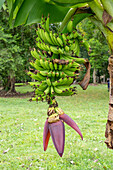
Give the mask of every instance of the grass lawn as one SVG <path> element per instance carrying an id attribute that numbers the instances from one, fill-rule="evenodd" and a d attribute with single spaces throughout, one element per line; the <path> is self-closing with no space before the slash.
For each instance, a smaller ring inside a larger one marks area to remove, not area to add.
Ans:
<path id="1" fill-rule="evenodd" d="M 65 148 L 64 153 L 62 158 L 59 157 L 54 147 L 51 138 L 46 152 L 43 151 L 43 129 L 44 125 L 47 115 L 46 116 L 48 105 L 45 103 L 28 102 L 28 98 L 0 98 L 0 162 L 0 169 L 7 170 L 22 170 L 26 169 L 35 170 L 37 169 L 42 170 L 99 170 L 113 170 L 113 150 L 108 149 L 104 143 L 105 139 L 104 134 L 108 111 L 108 96 L 107 85 L 99 85 L 97 86 L 89 86 L 87 90 L 83 91 L 79 86 L 78 89 L 78 94 L 74 96 L 70 97 L 57 97 L 59 105 L 64 111 L 67 114 L 77 123 L 83 134 L 84 140 L 82 141 L 79 135 L 71 128 L 65 124 L 66 135 L 65 138 Z M 28 86 L 22 87 L 17 87 L 17 91 L 27 92 L 32 89 Z"/>

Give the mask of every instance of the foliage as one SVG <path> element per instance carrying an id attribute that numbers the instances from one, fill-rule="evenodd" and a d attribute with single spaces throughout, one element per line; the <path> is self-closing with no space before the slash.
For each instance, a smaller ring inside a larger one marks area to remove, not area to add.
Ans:
<path id="1" fill-rule="evenodd" d="M 79 86 L 78 88 L 78 95 L 70 97 L 58 97 L 58 100 L 64 111 L 72 118 L 76 121 L 83 133 L 84 140 L 81 142 L 79 135 L 73 130 L 69 126 L 65 125 L 66 133 L 66 145 L 63 157 L 59 159 L 55 150 L 51 138 L 48 148 L 46 152 L 43 151 L 42 140 L 44 121 L 46 117 L 45 113 L 47 109 L 47 104 L 40 102 L 38 105 L 34 102 L 30 103 L 27 98 L 0 98 L 1 124 L 1 141 L 0 156 L 1 160 L 0 165 L 1 169 L 51 169 L 49 170 L 58 169 L 75 169 L 79 170 L 84 169 L 84 170 L 95 169 L 112 169 L 113 165 L 112 156 L 112 151 L 107 149 L 104 143 L 104 132 L 106 120 L 106 113 L 108 110 L 107 102 L 108 104 L 108 94 L 106 85 L 101 85 L 99 86 L 89 86 L 87 91 L 83 91 Z M 23 92 L 26 92 L 26 86 L 23 87 Z M 18 87 L 17 91 L 21 91 L 21 87 Z"/>
<path id="2" fill-rule="evenodd" d="M 104 36 L 100 31 L 90 20 L 86 19 L 85 20 L 80 23 L 79 23 L 77 27 L 80 32 L 84 37 L 84 38 L 89 44 L 91 49 L 90 50 L 88 54 L 86 51 L 86 50 L 82 48 L 81 53 L 81 57 L 84 56 L 84 57 L 89 59 L 92 68 L 98 70 L 97 74 L 101 75 L 105 74 L 107 79 L 108 75 L 108 73 L 107 69 L 108 65 L 109 51 L 108 45 Z M 91 76 L 92 78 L 92 75 Z"/>
<path id="3" fill-rule="evenodd" d="M 14 29 L 9 28 L 8 21 L 8 17 L 7 8 L 3 9 L 2 7 L 2 10 L 0 12 L 0 52 L 0 79 L 2 82 L 4 88 L 7 92 L 10 88 L 10 82 L 13 77 L 15 77 L 16 81 L 25 81 L 28 79 L 29 81 L 29 78 L 26 73 L 25 70 L 28 69 L 29 65 L 29 59 L 31 58 L 30 51 L 29 53 L 31 47 L 35 45 L 34 44 L 35 38 L 34 39 L 35 31 L 35 25 L 33 26 L 27 26 L 26 28 L 21 26 L 17 28 L 12 28 Z"/>

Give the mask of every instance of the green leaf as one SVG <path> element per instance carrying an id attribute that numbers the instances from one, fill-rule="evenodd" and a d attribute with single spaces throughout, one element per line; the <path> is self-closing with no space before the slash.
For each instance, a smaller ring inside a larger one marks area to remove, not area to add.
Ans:
<path id="1" fill-rule="evenodd" d="M 31 0 L 33 1 L 29 0 L 24 0 L 17 13 L 14 25 L 16 26 L 20 25 L 25 24 L 26 21 L 30 11 L 36 2 L 38 0 Z"/>
<path id="2" fill-rule="evenodd" d="M 37 23 L 35 22 L 40 22 L 40 20 L 42 16 L 42 13 L 44 16 L 48 16 L 46 15 L 50 14 L 50 23 L 61 22 L 65 16 L 69 9 L 70 8 L 67 8 L 56 6 L 52 4 L 45 3 L 44 0 L 37 0 L 36 4 L 33 7 L 29 14 L 28 18 L 26 22 L 26 24 Z"/>
<path id="3" fill-rule="evenodd" d="M 92 15 L 93 14 L 87 13 L 82 13 L 78 14 L 75 14 L 73 24 L 75 28 L 76 26 L 76 25 L 84 19 Z"/>
<path id="4" fill-rule="evenodd" d="M 13 0 L 7 0 L 8 10 L 9 8 L 9 13 L 10 13 L 12 8 L 13 2 Z"/>
<path id="5" fill-rule="evenodd" d="M 17 0 L 12 4 L 12 8 L 10 13 L 9 22 L 10 26 L 12 26 L 12 22 L 13 18 L 15 18 L 16 15 L 23 1 L 24 0 Z"/>
<path id="6" fill-rule="evenodd" d="M 49 13 L 51 17 L 50 20 L 50 22 L 58 22 L 62 21 L 62 20 L 69 9 L 70 8 L 65 8 L 61 7 L 45 2 L 45 0 L 17 0 L 12 4 L 11 2 L 8 6 L 10 11 L 10 16 L 9 23 L 10 21 L 10 25 L 14 18 L 15 19 L 14 26 L 16 26 L 24 24 L 30 24 L 38 22 L 40 22 L 42 15 L 47 16 L 48 14 Z M 13 1 L 7 0 L 7 4 L 8 3 Z"/>
<path id="7" fill-rule="evenodd" d="M 66 7 L 71 7 L 77 4 L 90 2 L 93 0 L 50 0 L 49 3 L 53 2 L 54 3 L 57 5 L 63 6 Z"/>
<path id="8" fill-rule="evenodd" d="M 0 8 L 1 10 L 3 3 L 6 1 L 4 0 L 0 0 Z"/>

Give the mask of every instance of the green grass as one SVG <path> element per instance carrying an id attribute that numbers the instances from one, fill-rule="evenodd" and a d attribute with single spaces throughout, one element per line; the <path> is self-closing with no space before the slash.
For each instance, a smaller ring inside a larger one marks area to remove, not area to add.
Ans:
<path id="1" fill-rule="evenodd" d="M 16 91 L 21 93 L 32 92 L 33 90 L 33 88 L 29 85 L 24 86 L 16 87 Z"/>
<path id="2" fill-rule="evenodd" d="M 47 115 L 46 116 L 48 105 L 45 103 L 28 102 L 28 98 L 0 98 L 0 119 L 1 123 L 0 134 L 0 169 L 7 170 L 21 170 L 27 169 L 34 170 L 38 169 L 43 170 L 82 170 L 112 170 L 113 164 L 113 150 L 108 149 L 104 143 L 105 139 L 104 135 L 105 131 L 106 119 L 107 121 L 109 95 L 107 89 L 107 85 L 100 85 L 98 86 L 89 86 L 87 90 L 83 91 L 79 86 L 78 89 L 78 93 L 76 96 L 68 97 L 57 97 L 59 105 L 64 111 L 67 114 L 77 123 L 83 134 L 84 140 L 82 141 L 77 133 L 71 128 L 67 125 L 65 125 L 66 135 L 65 144 L 65 148 L 64 153 L 62 158 L 59 157 L 54 147 L 51 139 L 50 139 L 48 148 L 46 152 L 43 151 L 43 146 L 42 142 L 43 138 L 43 129 L 44 125 Z M 23 87 L 18 87 L 17 90 L 20 91 L 25 92 L 31 89 L 28 85 Z M 4 154 L 2 153 L 8 149 L 7 153 Z"/>

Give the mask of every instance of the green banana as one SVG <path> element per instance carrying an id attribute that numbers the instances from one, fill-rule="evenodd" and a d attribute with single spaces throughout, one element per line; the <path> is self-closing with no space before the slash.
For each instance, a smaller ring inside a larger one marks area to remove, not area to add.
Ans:
<path id="1" fill-rule="evenodd" d="M 85 47 L 88 52 L 90 50 L 90 46 L 88 42 L 83 40 L 80 42 L 80 43 Z"/>
<path id="2" fill-rule="evenodd" d="M 50 77 L 51 79 L 52 75 L 52 72 L 51 71 L 47 73 L 47 77 Z"/>
<path id="3" fill-rule="evenodd" d="M 40 42 L 40 45 L 42 50 L 46 50 L 47 52 L 46 44 L 42 42 L 41 44 Z"/>
<path id="4" fill-rule="evenodd" d="M 57 94 L 61 94 L 62 92 L 62 90 L 57 88 L 58 87 L 54 86 L 54 92 Z"/>
<path id="5" fill-rule="evenodd" d="M 49 32 L 50 36 L 51 40 L 52 40 L 53 44 L 57 46 L 59 44 L 55 41 L 54 36 L 52 32 L 52 31 Z"/>
<path id="6" fill-rule="evenodd" d="M 62 71 L 68 70 L 70 67 L 73 67 L 73 61 L 70 61 L 72 62 L 68 62 L 70 63 L 65 65 L 64 66 L 62 69 Z"/>
<path id="7" fill-rule="evenodd" d="M 29 82 L 30 85 L 36 87 L 34 86 L 39 86 L 40 84 L 40 82 Z"/>
<path id="8" fill-rule="evenodd" d="M 37 42 L 36 44 L 38 48 L 43 50 L 41 46 L 41 42 Z"/>
<path id="9" fill-rule="evenodd" d="M 55 73 L 56 77 L 59 77 L 60 73 L 59 75 L 59 72 L 57 72 Z"/>
<path id="10" fill-rule="evenodd" d="M 74 52 L 75 53 L 77 53 L 79 49 L 79 47 L 78 40 L 76 38 L 75 40 L 71 46 L 70 45 L 70 50 Z"/>
<path id="11" fill-rule="evenodd" d="M 42 81 L 42 78 L 33 73 L 29 71 L 27 74 L 29 75 L 34 79 L 40 81 Z"/>
<path id="12" fill-rule="evenodd" d="M 41 39 L 39 40 L 43 40 L 42 29 L 40 26 L 41 25 L 38 25 L 38 29 L 37 31 L 38 37 Z"/>
<path id="13" fill-rule="evenodd" d="M 54 95 L 54 89 L 52 85 L 51 87 L 51 91 L 50 89 L 52 95 L 53 93 Z"/>
<path id="14" fill-rule="evenodd" d="M 50 46 L 50 49 L 53 53 L 58 54 L 59 54 L 59 52 L 58 47 L 52 46 Z"/>
<path id="15" fill-rule="evenodd" d="M 64 65 L 60 64 L 59 63 L 58 68 L 59 71 L 62 70 L 63 66 Z"/>
<path id="16" fill-rule="evenodd" d="M 42 57 L 45 57 L 43 53 L 41 52 L 43 51 L 38 50 L 38 54 Z"/>
<path id="17" fill-rule="evenodd" d="M 45 34 L 46 39 L 50 45 L 54 45 L 50 37 L 48 32 L 46 31 L 44 32 Z"/>
<path id="18" fill-rule="evenodd" d="M 34 97 L 33 99 L 32 97 L 30 101 L 37 101 L 37 102 L 41 100 L 41 97 Z"/>
<path id="19" fill-rule="evenodd" d="M 52 82 L 52 85 L 54 86 L 58 86 L 61 85 L 59 86 L 64 85 L 69 85 L 73 83 L 73 78 L 69 77 L 63 77 L 65 78 L 60 78 L 59 80 Z"/>
<path id="20" fill-rule="evenodd" d="M 59 46 L 63 47 L 63 41 L 62 40 L 59 36 L 56 38 L 59 45 Z"/>
<path id="21" fill-rule="evenodd" d="M 36 50 L 35 47 L 31 52 L 31 54 L 34 58 L 39 59 L 39 55 Z"/>
<path id="22" fill-rule="evenodd" d="M 41 29 L 40 33 L 41 31 L 42 40 L 46 43 L 48 43 L 48 41 L 45 35 L 46 35 L 45 32 L 45 31 L 46 30 L 42 29 Z"/>
<path id="23" fill-rule="evenodd" d="M 69 52 L 70 49 L 69 46 L 66 45 L 64 48 L 66 52 Z"/>
<path id="24" fill-rule="evenodd" d="M 76 58 L 74 59 L 76 63 L 83 64 L 85 64 L 86 63 L 86 59 L 82 58 Z"/>
<path id="25" fill-rule="evenodd" d="M 60 72 L 59 75 L 61 78 L 66 77 L 66 74 L 64 72 Z"/>
<path id="26" fill-rule="evenodd" d="M 59 44 L 56 37 L 58 36 L 54 33 L 53 34 L 53 39 L 57 46 L 59 46 Z"/>
<path id="27" fill-rule="evenodd" d="M 44 16 L 42 15 L 40 24 L 42 25 L 44 22 Z"/>
<path id="28" fill-rule="evenodd" d="M 48 87 L 47 82 L 42 82 L 37 89 L 41 90 L 42 91 L 43 91 Z"/>
<path id="29" fill-rule="evenodd" d="M 49 85 L 46 89 L 45 91 L 44 89 L 44 94 L 46 94 L 46 95 L 50 93 L 50 88 Z"/>
<path id="30" fill-rule="evenodd" d="M 55 77 L 56 74 L 55 71 L 52 71 L 51 74 L 52 77 Z"/>
<path id="31" fill-rule="evenodd" d="M 36 74 L 36 75 L 42 82 L 42 80 L 46 80 L 46 77 L 39 73 L 41 72 L 43 71 L 41 71 Z"/>
<path id="32" fill-rule="evenodd" d="M 65 70 L 64 73 L 68 75 L 66 76 L 69 76 L 73 77 L 77 74 L 76 73 L 68 70 Z"/>
<path id="33" fill-rule="evenodd" d="M 77 93 L 70 91 L 64 91 L 60 94 L 56 94 L 59 96 L 71 96 Z"/>
<path id="34" fill-rule="evenodd" d="M 58 67 L 57 63 L 52 64 L 54 65 L 54 69 L 57 70 L 58 68 Z"/>
<path id="35" fill-rule="evenodd" d="M 67 85 L 68 86 L 73 83 L 73 78 L 69 77 L 65 77 L 61 79 L 63 80 L 59 81 L 61 82 L 57 84 L 59 85 Z"/>
<path id="36" fill-rule="evenodd" d="M 67 38 L 65 34 L 61 34 L 64 45 L 68 44 L 67 43 Z"/>
<path id="37" fill-rule="evenodd" d="M 72 32 L 73 28 L 73 19 L 72 19 L 68 22 L 67 26 L 67 30 L 70 32 Z"/>
<path id="38" fill-rule="evenodd" d="M 79 35 L 77 31 L 73 31 L 72 34 L 73 34 L 73 38 L 76 39 Z"/>
<path id="39" fill-rule="evenodd" d="M 63 91 L 64 91 L 69 88 L 69 86 L 61 85 L 62 86 L 59 85 L 54 87 Z"/>
<path id="40" fill-rule="evenodd" d="M 65 53 L 64 52 L 63 48 L 61 49 L 62 48 L 58 48 L 58 52 L 61 54 Z"/>
<path id="41" fill-rule="evenodd" d="M 66 65 L 63 65 L 62 71 L 67 70 L 69 66 L 67 65 L 69 64 L 64 64 Z"/>
<path id="42" fill-rule="evenodd" d="M 49 62 L 46 58 L 45 61 L 45 66 L 47 70 L 50 70 L 49 63 Z"/>
<path id="43" fill-rule="evenodd" d="M 48 86 L 51 86 L 51 81 L 47 76 L 46 81 Z"/>
<path id="44" fill-rule="evenodd" d="M 48 75 L 48 71 L 47 70 L 45 71 L 39 71 L 39 73 L 43 76 L 47 76 Z"/>
<path id="45" fill-rule="evenodd" d="M 74 72 L 80 69 L 79 67 L 71 67 L 67 70 L 73 72 Z"/>
<path id="46" fill-rule="evenodd" d="M 39 61 L 41 66 L 46 70 L 46 66 L 44 61 L 42 60 L 44 59 L 40 59 Z"/>
<path id="47" fill-rule="evenodd" d="M 49 20 L 50 18 L 48 13 L 48 16 L 46 20 L 45 25 L 46 31 L 50 32 L 49 31 Z"/>
<path id="48" fill-rule="evenodd" d="M 36 70 L 43 71 L 45 70 L 40 64 L 39 60 L 36 60 L 34 64 L 34 67 Z"/>
<path id="49" fill-rule="evenodd" d="M 49 66 L 51 70 L 55 70 L 54 69 L 53 63 L 49 61 Z"/>

